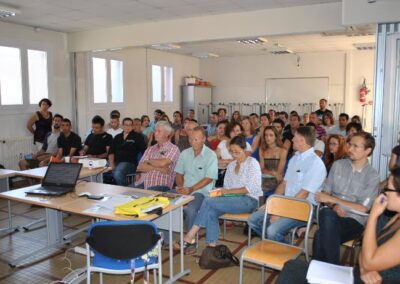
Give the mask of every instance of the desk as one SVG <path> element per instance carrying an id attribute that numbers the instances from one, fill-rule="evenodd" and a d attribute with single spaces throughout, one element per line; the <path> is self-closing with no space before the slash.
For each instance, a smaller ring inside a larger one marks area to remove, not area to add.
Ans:
<path id="1" fill-rule="evenodd" d="M 120 186 L 88 182 L 84 182 L 77 185 L 75 193 L 70 193 L 61 197 L 48 197 L 29 195 L 25 194 L 26 190 L 40 186 L 38 185 L 19 189 L 4 193 L 0 193 L 0 198 L 31 204 L 42 206 L 46 208 L 46 214 L 48 238 L 48 246 L 35 252 L 17 259 L 9 263 L 11 266 L 15 266 L 20 262 L 28 257 L 34 256 L 39 251 L 52 247 L 56 247 L 64 244 L 62 237 L 62 232 L 63 228 L 62 211 L 97 218 L 111 220 L 130 220 L 134 218 L 122 215 L 117 215 L 112 212 L 103 213 L 90 212 L 86 211 L 93 206 L 100 205 L 102 201 L 89 200 L 84 197 L 78 197 L 77 194 L 84 192 L 88 192 L 92 194 L 115 195 L 129 192 L 133 194 L 141 192 L 159 194 L 159 192 L 154 192 L 147 190 L 143 190 Z M 169 230 L 170 239 L 172 240 L 172 231 L 180 231 L 181 243 L 183 243 L 183 206 L 195 199 L 191 196 L 188 196 L 178 204 L 171 204 L 164 209 L 162 217 L 154 214 L 145 216 L 142 220 L 152 220 L 161 229 L 165 229 Z M 170 242 L 169 252 L 170 260 L 170 279 L 165 283 L 171 283 L 191 272 L 184 269 L 183 246 L 181 246 L 181 264 L 180 271 L 174 275 L 173 264 L 173 253 L 172 242 Z M 179 218 L 179 220 L 174 220 L 174 217 Z"/>
<path id="2" fill-rule="evenodd" d="M 9 177 L 10 177 L 14 176 L 17 172 L 18 171 L 4 169 L 0 169 L 0 192 L 7 191 L 9 191 Z M 12 225 L 12 218 L 11 207 L 11 203 L 8 199 L 8 217 L 9 223 L 7 228 L 4 228 L 0 229 L 0 233 L 4 233 L 6 234 L 14 232 L 19 230 L 19 228 L 15 226 L 14 228 Z"/>

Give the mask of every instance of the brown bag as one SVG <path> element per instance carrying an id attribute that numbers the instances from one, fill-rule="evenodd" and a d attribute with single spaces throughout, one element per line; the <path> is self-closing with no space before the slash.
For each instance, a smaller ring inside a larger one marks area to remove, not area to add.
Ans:
<path id="1" fill-rule="evenodd" d="M 227 246 L 223 245 L 218 245 L 215 247 L 206 247 L 203 251 L 200 258 L 199 263 L 200 268 L 205 269 L 217 269 L 231 266 L 235 265 L 239 265 L 239 261 L 237 257 L 233 255 Z"/>

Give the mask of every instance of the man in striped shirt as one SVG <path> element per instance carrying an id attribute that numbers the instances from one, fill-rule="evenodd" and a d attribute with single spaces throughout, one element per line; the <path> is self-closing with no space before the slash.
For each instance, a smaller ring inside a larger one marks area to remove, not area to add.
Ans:
<path id="1" fill-rule="evenodd" d="M 169 123 L 165 121 L 159 121 L 156 125 L 154 136 L 157 144 L 147 149 L 143 155 L 137 168 L 137 172 L 141 173 L 140 177 L 135 187 L 160 191 L 169 191 L 173 186 L 175 175 L 174 170 L 180 154 L 179 148 L 170 142 L 169 138 L 173 131 L 173 130 Z"/>

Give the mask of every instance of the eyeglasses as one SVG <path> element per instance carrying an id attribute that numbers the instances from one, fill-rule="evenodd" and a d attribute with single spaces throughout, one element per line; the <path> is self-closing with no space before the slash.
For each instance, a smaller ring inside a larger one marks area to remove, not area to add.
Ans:
<path id="1" fill-rule="evenodd" d="M 396 192 L 400 194 L 400 190 L 385 188 L 380 192 L 384 193 L 389 192 Z"/>
<path id="2" fill-rule="evenodd" d="M 232 156 L 236 156 L 241 154 L 244 152 L 242 151 L 237 152 L 233 151 L 229 151 L 229 152 Z"/>
<path id="3" fill-rule="evenodd" d="M 361 145 L 363 146 L 355 144 L 354 144 L 350 142 L 349 141 L 348 146 L 349 148 L 353 148 L 357 149 L 361 148 L 365 148 L 365 146 Z"/>

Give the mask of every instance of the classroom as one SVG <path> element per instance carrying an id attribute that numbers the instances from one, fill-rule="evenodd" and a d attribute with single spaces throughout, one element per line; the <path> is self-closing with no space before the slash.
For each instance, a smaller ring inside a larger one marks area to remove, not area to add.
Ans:
<path id="1" fill-rule="evenodd" d="M 400 0 L 189 0 L 0 0 L 0 283 L 224 283 L 400 283 L 400 71 Z"/>

